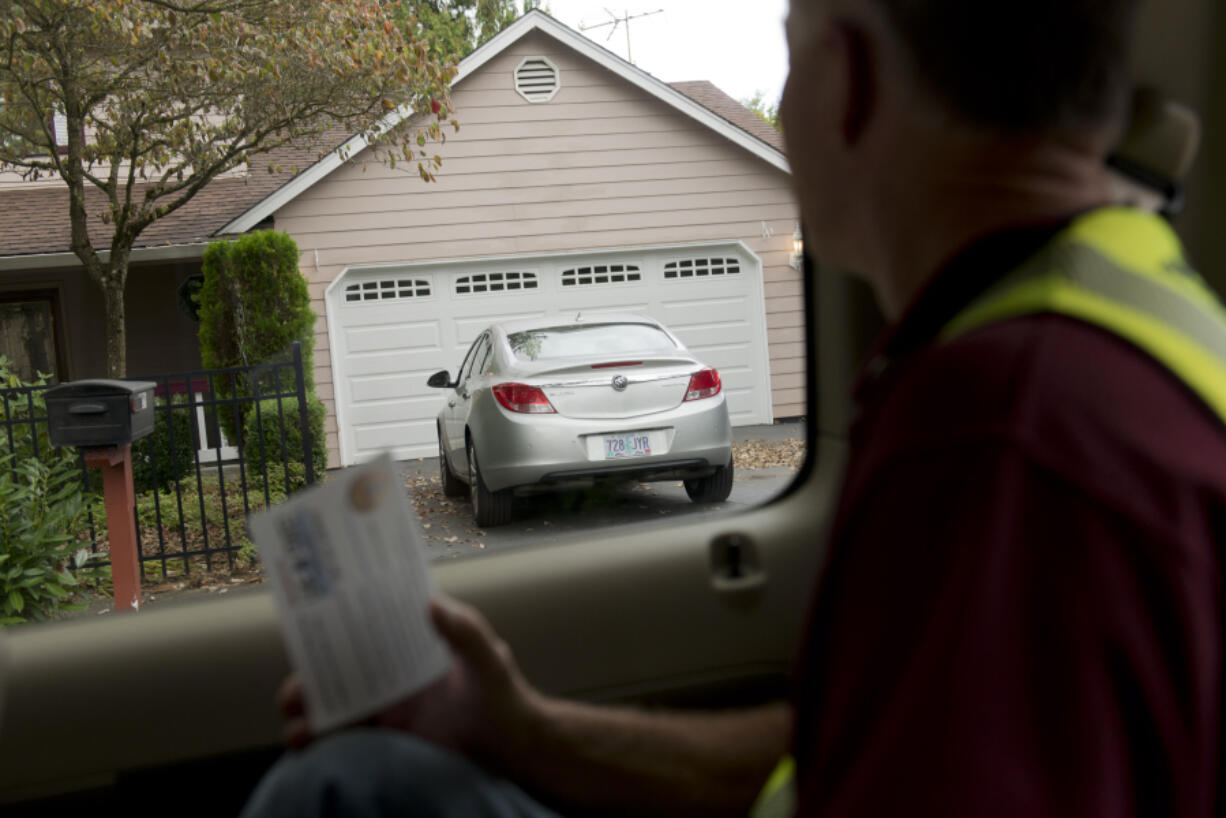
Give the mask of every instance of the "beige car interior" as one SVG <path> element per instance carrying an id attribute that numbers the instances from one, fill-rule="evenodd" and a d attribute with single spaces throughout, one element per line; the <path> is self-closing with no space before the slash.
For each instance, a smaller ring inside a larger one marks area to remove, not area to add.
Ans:
<path id="1" fill-rule="evenodd" d="M 844 434 L 851 412 L 847 395 L 859 358 L 881 324 L 867 289 L 843 275 L 824 272 L 806 292 L 810 333 L 809 461 L 783 496 L 755 510 L 692 523 L 601 530 L 570 544 L 503 552 L 435 565 L 440 588 L 481 608 L 513 648 L 527 676 L 545 690 L 591 700 L 691 706 L 749 703 L 782 694 L 823 551 L 822 539 L 845 454 Z M 127 813 L 232 815 L 243 795 L 278 751 L 280 721 L 273 705 L 273 693 L 288 669 L 271 597 L 263 591 L 140 612 L 16 628 L 0 633 L 0 812 L 9 816 L 100 804 Z M 1160 109 L 1199 112 L 1204 136 L 1194 165 L 1177 148 L 1160 148 L 1151 168 L 1187 182 L 1187 208 L 1176 220 L 1194 262 L 1221 293 L 1226 287 L 1226 73 L 1226 7 L 1208 0 L 1149 1 L 1141 16 L 1138 76 L 1184 106 Z M 745 572 L 737 581 L 724 581 L 728 537 L 737 537 Z"/>

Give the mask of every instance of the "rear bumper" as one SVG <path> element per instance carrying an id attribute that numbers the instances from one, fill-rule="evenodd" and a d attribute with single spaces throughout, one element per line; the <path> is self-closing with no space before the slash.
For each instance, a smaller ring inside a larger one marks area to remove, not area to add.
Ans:
<path id="1" fill-rule="evenodd" d="M 731 428 L 723 395 L 717 398 L 685 404 L 668 411 L 622 420 L 577 420 L 551 415 L 517 415 L 493 406 L 497 414 L 487 410 L 470 419 L 470 429 L 477 448 L 483 478 L 490 490 L 548 488 L 589 485 L 597 480 L 612 479 L 648 480 L 681 479 L 702 476 L 729 462 L 731 455 Z M 662 451 L 640 457 L 603 460 L 590 457 L 587 438 L 629 432 L 653 432 L 668 443 Z"/>

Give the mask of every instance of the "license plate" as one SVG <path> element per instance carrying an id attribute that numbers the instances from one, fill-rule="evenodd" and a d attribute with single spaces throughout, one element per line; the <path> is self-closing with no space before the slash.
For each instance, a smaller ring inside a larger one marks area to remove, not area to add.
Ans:
<path id="1" fill-rule="evenodd" d="M 610 435 L 604 436 L 604 443 L 605 459 L 611 459 L 645 456 L 651 454 L 650 438 L 647 432 Z"/>

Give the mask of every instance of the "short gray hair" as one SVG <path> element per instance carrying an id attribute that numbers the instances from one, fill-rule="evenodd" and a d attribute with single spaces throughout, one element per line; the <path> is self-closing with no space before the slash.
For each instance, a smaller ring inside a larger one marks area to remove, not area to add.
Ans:
<path id="1" fill-rule="evenodd" d="M 1129 57 L 1134 19 L 1139 0 L 864 0 L 878 5 L 906 48 L 919 78 L 958 115 L 975 123 L 1012 132 L 1033 132 L 1056 128 L 1093 128 L 1117 123 L 1126 107 L 1130 85 Z"/>

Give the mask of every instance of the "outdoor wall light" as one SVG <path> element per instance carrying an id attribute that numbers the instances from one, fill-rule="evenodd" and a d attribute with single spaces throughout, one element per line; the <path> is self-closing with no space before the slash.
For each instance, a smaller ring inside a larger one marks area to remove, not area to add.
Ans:
<path id="1" fill-rule="evenodd" d="M 789 265 L 792 269 L 799 270 L 802 268 L 804 251 L 803 240 L 800 224 L 796 222 L 792 238 L 792 249 L 789 258 Z"/>

